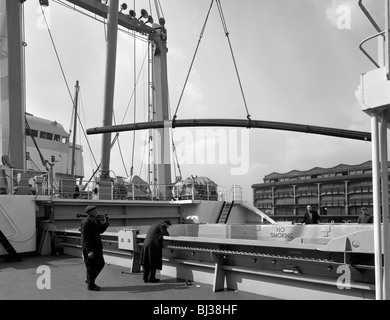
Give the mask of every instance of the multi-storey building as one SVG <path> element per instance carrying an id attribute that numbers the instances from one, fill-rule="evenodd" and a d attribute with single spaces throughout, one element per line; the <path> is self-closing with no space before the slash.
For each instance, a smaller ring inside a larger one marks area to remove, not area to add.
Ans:
<path id="1" fill-rule="evenodd" d="M 264 177 L 264 183 L 256 184 L 252 185 L 254 196 L 254 204 L 257 208 L 270 215 L 276 220 L 285 220 L 299 222 L 306 210 L 307 205 L 311 204 L 313 208 L 321 214 L 323 222 L 355 222 L 358 216 L 361 212 L 361 207 L 367 207 L 372 214 L 373 199 L 372 176 L 372 162 L 368 161 L 359 165 L 349 165 L 341 164 L 331 168 L 321 168 L 317 167 L 307 171 L 302 171 L 294 170 L 283 174 L 274 172 Z"/>

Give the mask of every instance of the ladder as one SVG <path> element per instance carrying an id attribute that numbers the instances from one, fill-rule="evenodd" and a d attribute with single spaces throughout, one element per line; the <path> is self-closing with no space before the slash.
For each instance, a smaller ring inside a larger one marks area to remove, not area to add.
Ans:
<path id="1" fill-rule="evenodd" d="M 13 260 L 19 261 L 23 260 L 21 258 L 14 248 L 5 236 L 1 230 L 0 231 L 0 243 L 8 253 Z"/>
<path id="2" fill-rule="evenodd" d="M 220 214 L 218 221 L 219 224 L 226 224 L 227 221 L 234 203 L 234 201 L 230 202 L 227 202 L 225 201 Z"/>

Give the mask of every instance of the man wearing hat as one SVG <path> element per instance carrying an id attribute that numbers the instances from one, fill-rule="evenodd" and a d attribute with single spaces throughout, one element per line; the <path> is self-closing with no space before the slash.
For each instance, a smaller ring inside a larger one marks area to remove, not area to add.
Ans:
<path id="1" fill-rule="evenodd" d="M 161 221 L 151 226 L 148 231 L 144 243 L 142 247 L 140 259 L 140 263 L 143 267 L 143 279 L 145 283 L 148 282 L 155 283 L 161 280 L 156 278 L 156 270 L 162 270 L 162 260 L 163 240 L 163 236 L 170 236 L 167 230 L 172 223 L 168 220 L 164 220 L 166 221 Z"/>
<path id="2" fill-rule="evenodd" d="M 96 206 L 86 206 L 85 212 L 88 216 L 83 222 L 81 226 L 82 250 L 87 272 L 87 277 L 86 281 L 88 290 L 95 291 L 99 291 L 100 287 L 95 284 L 96 279 L 102 270 L 105 264 L 103 256 L 103 248 L 100 234 L 104 233 L 109 225 L 107 216 L 105 218 L 103 224 L 97 217 L 97 211 Z"/>
<path id="3" fill-rule="evenodd" d="M 366 207 L 362 207 L 361 210 L 362 213 L 361 214 L 358 218 L 358 219 L 357 223 L 361 224 L 369 223 L 373 223 L 373 216 L 369 214 Z"/>

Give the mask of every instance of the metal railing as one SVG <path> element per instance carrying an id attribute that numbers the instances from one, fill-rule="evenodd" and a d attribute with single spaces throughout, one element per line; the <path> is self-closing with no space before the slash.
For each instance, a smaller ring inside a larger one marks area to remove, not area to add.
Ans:
<path id="1" fill-rule="evenodd" d="M 181 184 L 164 185 L 126 182 L 124 178 L 101 182 L 97 180 L 85 180 L 66 178 L 51 178 L 50 174 L 46 173 L 31 171 L 22 172 L 21 170 L 5 167 L 0 167 L 0 194 L 25 195 L 47 195 L 54 198 L 69 199 L 98 200 L 127 200 L 150 201 L 178 201 L 182 200 L 229 201 L 242 202 L 242 186 L 233 185 L 230 189 L 212 184 L 199 185 L 195 184 L 179 185 Z"/>

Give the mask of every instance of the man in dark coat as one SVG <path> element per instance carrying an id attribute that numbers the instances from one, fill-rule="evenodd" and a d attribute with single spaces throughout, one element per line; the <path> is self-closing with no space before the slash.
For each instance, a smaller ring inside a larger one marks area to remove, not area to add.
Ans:
<path id="1" fill-rule="evenodd" d="M 373 223 L 373 216 L 369 214 L 366 207 L 364 207 L 361 209 L 362 213 L 358 218 L 358 219 L 357 223 L 361 224 L 361 223 L 365 224 L 366 223 Z"/>
<path id="2" fill-rule="evenodd" d="M 158 282 L 161 280 L 156 278 L 156 270 L 162 270 L 162 260 L 163 240 L 163 236 L 169 236 L 167 229 L 171 226 L 171 222 L 167 220 L 168 221 L 162 221 L 155 224 L 150 227 L 141 250 L 140 263 L 143 267 L 143 278 L 144 282 Z"/>
<path id="3" fill-rule="evenodd" d="M 318 213 L 314 210 L 313 210 L 311 205 L 308 205 L 307 207 L 307 211 L 304 216 L 302 223 L 305 224 L 318 224 L 320 221 L 320 217 Z"/>
<path id="4" fill-rule="evenodd" d="M 97 210 L 95 206 L 87 206 L 85 210 L 88 216 L 83 222 L 81 226 L 82 250 L 87 272 L 87 277 L 86 281 L 88 290 L 95 291 L 99 291 L 100 287 L 95 284 L 96 279 L 102 270 L 105 264 L 103 256 L 103 247 L 100 234 L 104 233 L 109 225 L 107 216 L 105 218 L 103 223 L 97 218 Z"/>

